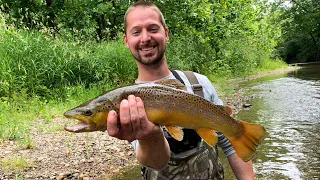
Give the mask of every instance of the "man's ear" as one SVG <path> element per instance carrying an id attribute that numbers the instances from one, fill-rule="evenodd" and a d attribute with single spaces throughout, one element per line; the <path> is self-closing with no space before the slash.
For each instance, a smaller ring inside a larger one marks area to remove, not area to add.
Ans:
<path id="1" fill-rule="evenodd" d="M 168 27 L 165 27 L 165 31 L 166 41 L 167 43 L 169 39 L 169 31 Z"/>
<path id="2" fill-rule="evenodd" d="M 123 40 L 127 48 L 129 48 L 126 34 L 123 34 Z"/>

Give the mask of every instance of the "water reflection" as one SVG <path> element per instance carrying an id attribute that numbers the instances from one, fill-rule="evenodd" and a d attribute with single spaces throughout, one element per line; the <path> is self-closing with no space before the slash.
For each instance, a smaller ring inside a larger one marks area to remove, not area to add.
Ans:
<path id="1" fill-rule="evenodd" d="M 319 130 L 320 128 L 320 64 L 317 65 L 307 66 L 295 72 L 258 83 L 256 82 L 248 86 L 257 97 L 251 102 L 252 106 L 251 110 L 241 111 L 237 114 L 237 119 L 242 119 L 264 125 L 267 130 L 270 134 L 259 148 L 254 160 L 254 168 L 257 179 L 320 179 L 320 152 L 318 146 L 320 146 Z"/>

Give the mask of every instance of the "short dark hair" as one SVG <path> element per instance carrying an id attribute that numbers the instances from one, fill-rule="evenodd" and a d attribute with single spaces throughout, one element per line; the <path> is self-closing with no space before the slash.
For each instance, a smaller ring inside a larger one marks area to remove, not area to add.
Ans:
<path id="1" fill-rule="evenodd" d="M 164 28 L 166 28 L 166 25 L 164 17 L 160 9 L 154 4 L 150 2 L 146 1 L 137 1 L 137 2 L 131 5 L 127 10 L 124 16 L 124 32 L 126 35 L 127 22 L 126 20 L 127 16 L 131 10 L 137 7 L 146 7 L 151 8 L 157 12 L 159 16 L 159 19 Z"/>

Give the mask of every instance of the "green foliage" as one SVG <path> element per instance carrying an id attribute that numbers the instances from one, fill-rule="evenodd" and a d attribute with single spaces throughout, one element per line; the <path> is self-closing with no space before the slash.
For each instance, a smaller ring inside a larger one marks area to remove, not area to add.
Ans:
<path id="1" fill-rule="evenodd" d="M 73 85 L 82 84 L 88 87 L 93 83 L 103 82 L 106 83 L 121 84 L 133 82 L 133 78 L 136 72 L 134 68 L 127 68 L 127 66 L 133 66 L 134 61 L 131 58 L 128 51 L 120 40 L 108 43 L 106 42 L 99 44 L 91 43 L 81 44 L 70 42 L 66 42 L 59 39 L 51 39 L 38 32 L 27 32 L 23 30 L 18 31 L 14 30 L 9 30 L 1 31 L 0 48 L 0 70 L 0 96 L 11 96 L 11 92 L 18 92 L 25 88 L 31 94 L 35 94 L 49 98 L 60 91 L 59 95 L 63 95 L 65 85 Z M 126 77 L 132 77 L 131 79 Z"/>
<path id="2" fill-rule="evenodd" d="M 19 95 L 15 93 L 11 96 L 16 100 L 12 101 L 9 98 L 3 97 L 0 100 L 0 108 L 1 112 L 0 117 L 0 142 L 4 139 L 21 139 L 26 137 L 25 131 L 29 126 L 30 121 L 33 117 L 28 115 L 28 109 L 22 104 L 26 104 L 28 102 L 25 93 L 19 94 Z"/>
<path id="3" fill-rule="evenodd" d="M 290 4 L 286 6 L 280 6 L 283 4 L 279 1 L 277 10 L 281 12 L 281 14 L 278 19 L 282 25 L 282 35 L 281 40 L 278 47 L 280 54 L 288 63 L 311 61 L 320 61 L 320 2 L 313 0 L 292 0 Z"/>
<path id="4" fill-rule="evenodd" d="M 167 47 L 166 53 L 168 61 L 170 68 L 175 69 L 194 70 L 192 71 L 200 72 L 201 70 L 206 68 L 205 66 L 207 62 L 213 60 L 215 56 L 215 51 L 209 47 L 207 43 L 200 42 L 202 41 L 196 36 L 192 36 L 188 37 L 182 36 L 172 36 L 169 43 Z"/>
<path id="5" fill-rule="evenodd" d="M 100 41 L 104 39 L 116 39 L 118 31 L 121 31 L 123 26 L 122 23 L 125 11 L 129 5 L 129 1 L 117 0 L 108 1 L 104 0 L 93 1 L 89 0 L 74 1 L 68 0 L 48 0 L 42 1 L 38 0 L 34 1 L 8 0 L 0 0 L 0 10 L 9 16 L 8 23 L 13 24 L 17 27 L 22 28 L 34 29 L 39 30 L 43 29 L 55 35 L 58 34 L 64 36 L 70 36 L 78 40 L 86 41 L 94 39 Z"/>

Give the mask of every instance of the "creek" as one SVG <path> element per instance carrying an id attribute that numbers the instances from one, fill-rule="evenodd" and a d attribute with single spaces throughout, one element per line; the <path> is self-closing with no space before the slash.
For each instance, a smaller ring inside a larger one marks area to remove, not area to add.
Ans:
<path id="1" fill-rule="evenodd" d="M 311 64 L 299 65 L 301 68 L 292 72 L 275 76 L 269 76 L 241 84 L 242 88 L 245 88 L 248 96 L 254 96 L 248 103 L 252 105 L 250 109 L 241 111 L 234 116 L 239 119 L 258 124 L 263 125 L 269 133 L 269 135 L 258 148 L 253 160 L 256 179 L 293 179 L 297 180 L 302 179 L 320 179 L 320 130 L 320 63 L 316 64 Z M 225 174 L 227 179 L 233 179 L 233 177 L 228 177 L 228 168 Z"/>

